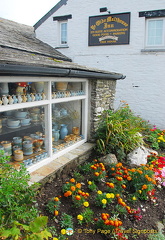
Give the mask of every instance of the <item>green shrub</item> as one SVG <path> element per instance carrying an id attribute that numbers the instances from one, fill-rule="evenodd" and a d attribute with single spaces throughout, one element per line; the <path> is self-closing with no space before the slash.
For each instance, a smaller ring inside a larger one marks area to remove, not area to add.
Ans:
<path id="1" fill-rule="evenodd" d="M 14 221 L 17 221 L 21 223 L 28 223 L 33 220 L 38 215 L 38 211 L 36 207 L 34 206 L 35 200 L 36 190 L 36 183 L 31 186 L 28 185 L 28 181 L 30 180 L 30 176 L 27 171 L 23 164 L 21 165 L 19 170 L 17 170 L 11 165 L 7 163 L 8 159 L 5 155 L 4 157 L 0 157 L 0 187 L 1 185 L 0 192 L 0 227 L 6 226 L 10 227 Z"/>
<path id="2" fill-rule="evenodd" d="M 141 134 L 139 134 L 148 128 L 149 128 L 149 125 L 138 116 L 135 116 L 133 112 L 132 112 L 127 104 L 123 104 L 120 108 L 115 111 L 109 110 L 104 111 L 100 118 L 99 124 L 98 128 L 96 132 L 96 139 L 97 145 L 96 149 L 99 153 L 103 154 L 112 153 L 116 154 L 117 157 L 119 161 L 126 157 L 126 155 L 137 147 L 143 144 L 143 138 Z"/>

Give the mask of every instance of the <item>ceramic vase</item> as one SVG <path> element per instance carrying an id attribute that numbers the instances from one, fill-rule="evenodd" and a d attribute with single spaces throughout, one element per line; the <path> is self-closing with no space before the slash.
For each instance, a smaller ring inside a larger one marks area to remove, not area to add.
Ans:
<path id="1" fill-rule="evenodd" d="M 38 93 L 42 93 L 44 89 L 44 82 L 35 82 L 34 84 L 36 92 Z"/>
<path id="2" fill-rule="evenodd" d="M 0 83 L 0 90 L 1 96 L 4 95 L 8 95 L 9 93 L 8 83 L 4 82 L 5 83 Z"/>
<path id="3" fill-rule="evenodd" d="M 53 133 L 54 141 L 58 141 L 60 136 L 60 132 L 59 134 L 60 130 L 54 130 Z"/>
<path id="4" fill-rule="evenodd" d="M 62 139 L 66 138 L 65 137 L 68 133 L 67 125 L 65 124 L 61 124 L 60 134 L 60 138 Z"/>

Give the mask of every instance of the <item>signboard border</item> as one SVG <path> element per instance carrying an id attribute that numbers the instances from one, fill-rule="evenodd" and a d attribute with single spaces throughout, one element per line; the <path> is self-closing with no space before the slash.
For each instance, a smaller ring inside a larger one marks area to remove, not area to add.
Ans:
<path id="1" fill-rule="evenodd" d="M 130 43 L 130 24 L 131 12 L 125 12 L 121 13 L 109 14 L 101 15 L 89 16 L 88 29 L 88 46 L 107 46 L 122 45 L 126 45 Z M 91 18 L 104 17 L 104 18 L 106 17 L 113 16 L 111 17 L 118 15 L 125 15 L 123 14 L 127 14 L 129 15 L 128 30 L 128 43 L 123 43 L 107 44 L 91 44 L 90 37 L 91 36 L 90 31 L 90 20 Z"/>

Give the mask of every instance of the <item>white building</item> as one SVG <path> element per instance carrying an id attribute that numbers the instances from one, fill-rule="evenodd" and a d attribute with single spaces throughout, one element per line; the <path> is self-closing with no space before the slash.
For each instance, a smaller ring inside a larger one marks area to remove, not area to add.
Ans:
<path id="1" fill-rule="evenodd" d="M 165 21 L 165 0 L 152 0 L 148 1 L 140 0 L 124 0 L 126 1 L 118 0 L 95 0 L 62 0 L 35 24 L 36 37 L 49 44 L 70 58 L 76 63 L 105 70 L 110 70 L 116 72 L 122 72 L 126 75 L 126 79 L 117 82 L 115 106 L 116 108 L 120 105 L 120 100 L 124 100 L 129 104 L 131 109 L 146 120 L 149 120 L 152 124 L 156 124 L 160 128 L 165 128 L 164 124 L 165 114 Z"/>

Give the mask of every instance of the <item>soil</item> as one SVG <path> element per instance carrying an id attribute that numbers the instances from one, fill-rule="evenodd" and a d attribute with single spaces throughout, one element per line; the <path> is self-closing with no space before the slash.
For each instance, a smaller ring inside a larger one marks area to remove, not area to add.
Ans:
<path id="1" fill-rule="evenodd" d="M 58 234 L 56 236 L 60 234 L 61 229 L 60 220 L 61 214 L 65 212 L 66 213 L 73 216 L 74 233 L 72 236 L 68 236 L 64 239 L 73 240 L 102 240 L 113 239 L 111 234 L 106 234 L 106 232 L 102 232 L 102 234 L 99 232 L 103 229 L 96 229 L 94 224 L 91 223 L 87 225 L 86 224 L 80 225 L 77 222 L 77 215 L 80 214 L 80 209 L 74 207 L 70 197 L 63 197 L 62 189 L 63 184 L 69 181 L 69 179 L 75 176 L 74 173 L 77 169 L 71 171 L 67 174 L 61 174 L 60 178 L 56 178 L 50 183 L 46 183 L 39 191 L 37 198 L 38 207 L 42 215 L 48 216 L 48 226 L 54 226 L 56 229 Z M 138 240 L 147 240 L 150 233 L 155 233 L 158 231 L 157 222 L 163 222 L 165 219 L 165 203 L 164 199 L 165 195 L 165 188 L 156 188 L 155 196 L 157 197 L 155 204 L 151 200 L 143 201 L 137 201 L 128 205 L 136 209 L 140 206 L 142 216 L 142 220 L 136 220 L 132 218 L 129 214 L 119 216 L 123 222 L 123 226 L 126 234 L 129 240 L 137 239 Z M 115 206 L 114 204 L 111 204 L 108 209 L 99 207 L 94 204 L 94 192 L 90 192 L 85 183 L 85 182 L 91 178 L 88 174 L 84 176 L 84 180 L 81 181 L 83 191 L 90 193 L 90 200 L 88 199 L 91 208 L 94 212 L 94 218 L 97 218 L 102 213 L 108 212 L 112 212 Z M 53 198 L 58 196 L 62 196 L 60 199 L 61 203 L 59 210 L 59 215 L 55 217 L 52 213 L 48 212 L 46 205 Z M 100 190 L 104 191 L 104 184 L 100 181 L 99 186 Z M 88 161 L 91 162 L 94 158 L 91 157 Z"/>

